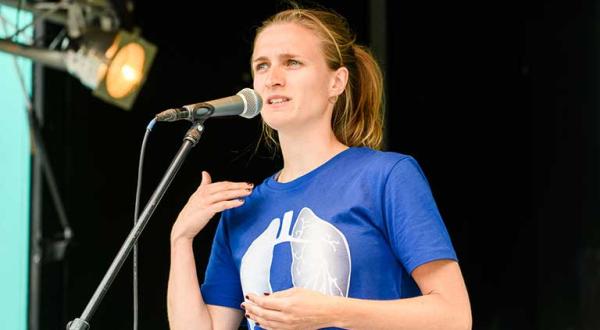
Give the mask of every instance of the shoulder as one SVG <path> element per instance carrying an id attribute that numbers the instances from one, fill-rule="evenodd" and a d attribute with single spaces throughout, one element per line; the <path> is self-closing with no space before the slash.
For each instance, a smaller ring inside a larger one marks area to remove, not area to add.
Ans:
<path id="1" fill-rule="evenodd" d="M 368 177 L 368 180 L 382 184 L 388 189 L 420 189 L 429 187 L 429 183 L 422 169 L 416 159 L 410 155 L 396 152 L 384 151 L 379 151 L 367 148 L 359 148 L 358 152 L 360 161 L 356 163 L 357 171 Z"/>
<path id="2" fill-rule="evenodd" d="M 361 164 L 361 167 L 369 168 L 371 171 L 376 170 L 387 172 L 391 171 L 395 168 L 407 165 L 409 166 L 415 164 L 416 166 L 416 161 L 412 156 L 401 153 L 389 151 L 381 151 L 363 147 L 359 148 L 354 148 L 353 152 L 355 160 L 357 163 Z"/>
<path id="3" fill-rule="evenodd" d="M 332 166 L 324 174 L 325 178 L 320 178 L 320 182 L 330 182 L 331 181 L 357 184 L 362 189 L 373 190 L 368 187 L 374 188 L 384 186 L 389 182 L 395 182 L 402 181 L 402 177 L 409 176 L 420 175 L 420 170 L 413 157 L 402 153 L 386 151 L 380 151 L 364 147 L 354 147 L 350 149 Z"/>

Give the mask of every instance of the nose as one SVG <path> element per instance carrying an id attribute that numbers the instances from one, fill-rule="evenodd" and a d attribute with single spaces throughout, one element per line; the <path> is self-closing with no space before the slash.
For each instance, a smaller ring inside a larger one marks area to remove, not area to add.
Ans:
<path id="1" fill-rule="evenodd" d="M 269 71 L 269 72 L 265 81 L 265 83 L 267 87 L 284 86 L 285 84 L 285 74 L 283 70 L 283 69 L 278 66 L 273 66 Z"/>

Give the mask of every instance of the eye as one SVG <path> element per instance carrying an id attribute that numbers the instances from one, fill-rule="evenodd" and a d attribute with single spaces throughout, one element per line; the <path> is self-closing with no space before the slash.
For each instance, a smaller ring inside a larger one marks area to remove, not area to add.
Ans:
<path id="1" fill-rule="evenodd" d="M 287 65 L 291 67 L 299 67 L 301 64 L 302 63 L 294 59 L 290 59 L 287 61 Z"/>
<path id="2" fill-rule="evenodd" d="M 268 67 L 267 63 L 263 62 L 262 63 L 258 63 L 255 67 L 255 71 L 258 72 L 263 71 Z"/>

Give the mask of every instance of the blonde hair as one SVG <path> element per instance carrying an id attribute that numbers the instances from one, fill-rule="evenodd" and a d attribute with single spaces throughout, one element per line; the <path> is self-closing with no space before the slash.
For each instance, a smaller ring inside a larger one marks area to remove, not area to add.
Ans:
<path id="1" fill-rule="evenodd" d="M 375 149 L 380 149 L 383 138 L 383 79 L 380 67 L 368 49 L 355 43 L 355 37 L 351 32 L 346 20 L 341 16 L 333 12 L 319 9 L 311 9 L 293 8 L 278 13 L 263 22 L 257 30 L 255 40 L 262 31 L 273 24 L 284 23 L 295 23 L 312 31 L 321 39 L 323 52 L 328 66 L 332 71 L 345 66 L 349 72 L 348 83 L 343 93 L 337 98 L 332 115 L 332 130 L 339 141 L 349 146 L 366 146 Z M 276 132 L 263 121 L 261 139 L 264 139 L 268 147 L 278 147 Z"/>

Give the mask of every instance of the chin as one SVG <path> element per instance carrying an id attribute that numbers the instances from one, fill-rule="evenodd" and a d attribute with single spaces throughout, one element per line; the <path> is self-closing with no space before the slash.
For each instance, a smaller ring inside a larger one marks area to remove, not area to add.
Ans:
<path id="1" fill-rule="evenodd" d="M 290 125 L 280 121 L 274 121 L 264 120 L 263 118 L 263 120 L 267 126 L 268 126 L 272 129 L 279 132 L 281 130 L 285 130 L 287 126 L 288 128 Z"/>
<path id="2" fill-rule="evenodd" d="M 271 128 L 277 131 L 278 131 L 285 128 L 286 127 L 290 126 L 291 122 L 289 117 L 287 116 L 282 116 L 281 112 L 280 114 L 275 113 L 271 113 L 267 110 L 268 111 L 262 111 L 261 114 L 262 120 Z"/>

